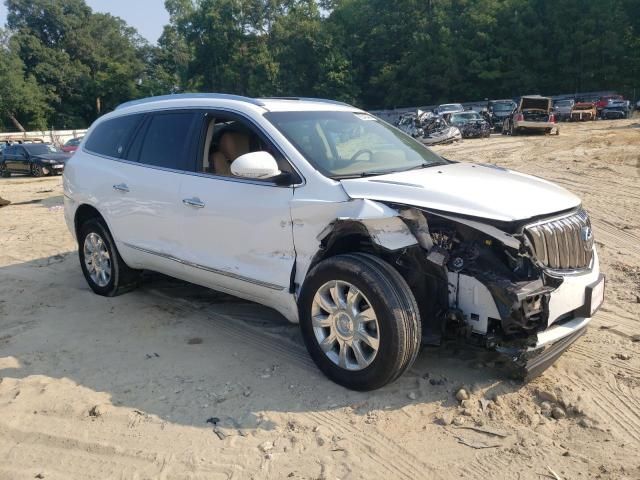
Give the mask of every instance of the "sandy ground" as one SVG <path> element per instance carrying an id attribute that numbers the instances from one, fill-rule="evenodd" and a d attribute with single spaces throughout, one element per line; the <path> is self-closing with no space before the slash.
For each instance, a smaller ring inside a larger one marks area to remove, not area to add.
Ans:
<path id="1" fill-rule="evenodd" d="M 13 203 L 0 209 L 0 479 L 180 479 L 267 478 L 348 479 L 486 478 L 639 479 L 640 471 L 640 247 L 640 122 L 630 120 L 562 125 L 561 136 L 493 137 L 437 148 L 450 159 L 493 163 L 554 180 L 582 197 L 592 217 L 603 270 L 608 276 L 607 303 L 594 319 L 588 333 L 545 374 L 527 385 L 509 380 L 496 369 L 493 356 L 459 346 L 423 350 L 415 365 L 397 382 L 371 394 L 346 391 L 323 378 L 309 359 L 296 328 L 267 308 L 152 274 L 137 291 L 110 300 L 91 293 L 82 276 L 74 243 L 63 222 L 61 179 L 0 178 L 0 195 Z M 454 396 L 463 385 L 471 396 L 461 404 Z"/>

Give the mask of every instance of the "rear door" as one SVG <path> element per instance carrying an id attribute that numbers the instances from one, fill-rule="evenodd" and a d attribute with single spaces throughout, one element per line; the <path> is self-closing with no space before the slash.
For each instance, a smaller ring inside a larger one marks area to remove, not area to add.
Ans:
<path id="1" fill-rule="evenodd" d="M 184 213 L 184 207 L 179 197 L 180 187 L 185 171 L 193 170 L 193 147 L 196 112 L 189 110 L 176 110 L 147 114 L 123 153 L 123 159 L 118 163 L 117 174 L 112 181 L 111 201 L 107 209 L 123 257 L 135 266 L 147 268 L 171 275 L 182 277 L 184 271 L 181 260 L 182 249 L 181 217 Z"/>

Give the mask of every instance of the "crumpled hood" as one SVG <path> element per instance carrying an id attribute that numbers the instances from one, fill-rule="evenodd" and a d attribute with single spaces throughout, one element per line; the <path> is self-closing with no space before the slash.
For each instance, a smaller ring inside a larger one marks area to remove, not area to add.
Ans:
<path id="1" fill-rule="evenodd" d="M 464 163 L 451 164 L 370 177 L 340 180 L 349 197 L 391 202 L 459 214 L 507 222 L 523 220 L 538 216 L 550 214 L 577 207 L 581 203 L 579 198 L 565 189 L 545 180 L 491 165 Z"/>

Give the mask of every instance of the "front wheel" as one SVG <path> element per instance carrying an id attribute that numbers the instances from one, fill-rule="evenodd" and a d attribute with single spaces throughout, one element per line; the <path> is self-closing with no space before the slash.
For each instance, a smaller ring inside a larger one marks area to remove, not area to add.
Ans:
<path id="1" fill-rule="evenodd" d="M 45 173 L 42 166 L 36 163 L 32 163 L 30 168 L 32 177 L 40 177 L 44 176 Z"/>
<path id="2" fill-rule="evenodd" d="M 4 163 L 0 163 L 0 177 L 4 178 L 8 178 L 12 175 L 11 174 L 8 170 L 5 163 L 3 162 Z"/>
<path id="3" fill-rule="evenodd" d="M 78 237 L 79 257 L 84 276 L 91 289 L 97 294 L 104 296 L 115 296 L 130 290 L 135 287 L 139 278 L 139 272 L 128 267 L 118 252 L 114 241 L 104 222 L 98 219 L 91 219 L 80 225 Z"/>
<path id="4" fill-rule="evenodd" d="M 306 280 L 299 300 L 300 320 L 302 335 L 311 357 L 322 372 L 333 381 L 350 389 L 363 391 L 377 389 L 398 378 L 414 361 L 420 348 L 421 328 L 418 306 L 410 288 L 402 276 L 391 265 L 370 254 L 354 253 L 332 257 L 313 267 Z"/>

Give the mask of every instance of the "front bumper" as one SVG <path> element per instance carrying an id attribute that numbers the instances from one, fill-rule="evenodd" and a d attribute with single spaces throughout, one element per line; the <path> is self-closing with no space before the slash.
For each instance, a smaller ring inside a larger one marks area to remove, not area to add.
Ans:
<path id="1" fill-rule="evenodd" d="M 618 111 L 610 111 L 604 110 L 600 115 L 604 118 L 610 119 L 614 118 L 619 119 L 626 118 L 626 112 Z"/>
<path id="2" fill-rule="evenodd" d="M 595 120 L 596 116 L 594 113 L 590 112 L 586 111 L 588 112 L 575 112 L 571 114 L 571 120 L 574 121 L 588 121 Z"/>
<path id="3" fill-rule="evenodd" d="M 538 376 L 557 360 L 560 355 L 565 351 L 579 338 L 585 333 L 592 317 L 602 304 L 604 299 L 605 276 L 598 273 L 596 281 L 587 286 L 584 290 L 584 297 L 583 304 L 572 312 L 566 319 L 557 322 L 537 334 L 535 346 L 521 347 L 498 346 L 496 350 L 509 358 L 515 370 L 516 375 L 526 381 Z"/>
<path id="4" fill-rule="evenodd" d="M 496 349 L 501 353 L 509 358 L 512 363 L 515 376 L 525 381 L 528 381 L 540 375 L 548 368 L 577 340 L 586 332 L 590 318 L 579 318 L 573 320 L 566 325 L 568 333 L 554 341 L 538 347 L 525 350 L 518 350 Z"/>

